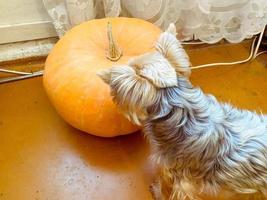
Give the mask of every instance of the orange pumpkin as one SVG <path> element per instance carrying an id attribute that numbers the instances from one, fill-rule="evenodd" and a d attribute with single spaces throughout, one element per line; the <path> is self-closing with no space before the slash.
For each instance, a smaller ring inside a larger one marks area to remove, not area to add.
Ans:
<path id="1" fill-rule="evenodd" d="M 66 33 L 64 37 L 60 39 L 51 52 L 46 60 L 43 80 L 44 86 L 49 98 L 59 114 L 71 125 L 81 130 L 97 136 L 110 137 L 127 134 L 137 131 L 139 128 L 130 123 L 120 112 L 118 108 L 112 101 L 109 88 L 96 74 L 99 70 L 110 67 L 115 65 L 124 64 L 132 57 L 154 50 L 154 44 L 162 30 L 150 23 L 140 19 L 130 18 L 106 18 L 104 19 L 98 19 L 85 22 L 75 27 Z"/>

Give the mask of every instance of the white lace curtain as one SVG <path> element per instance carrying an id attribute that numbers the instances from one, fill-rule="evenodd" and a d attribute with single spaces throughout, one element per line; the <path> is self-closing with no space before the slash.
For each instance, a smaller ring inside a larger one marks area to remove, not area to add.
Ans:
<path id="1" fill-rule="evenodd" d="M 84 21 L 96 18 L 121 16 L 141 18 L 151 22 L 159 26 L 164 29 L 171 23 L 175 23 L 177 27 L 179 39 L 184 40 L 198 39 L 207 43 L 214 43 L 224 38 L 230 42 L 235 43 L 239 42 L 248 37 L 261 32 L 267 23 L 267 0 L 137 0 L 51 0 L 43 0 L 46 8 L 53 20 L 53 22 L 59 36 L 63 36 L 66 31 L 72 27 Z"/>

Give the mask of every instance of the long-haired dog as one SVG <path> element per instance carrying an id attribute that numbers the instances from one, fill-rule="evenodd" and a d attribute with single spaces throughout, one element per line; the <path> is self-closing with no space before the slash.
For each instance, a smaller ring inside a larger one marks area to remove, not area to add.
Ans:
<path id="1" fill-rule="evenodd" d="M 154 157 L 160 170 L 160 175 L 153 185 L 153 195 L 156 200 L 172 200 L 197 199 L 200 193 L 215 194 L 220 188 L 229 189 L 242 193 L 253 193 L 258 191 L 267 196 L 267 117 L 250 111 L 237 109 L 228 104 L 218 102 L 214 96 L 204 94 L 201 89 L 193 86 L 188 79 L 190 75 L 190 63 L 186 54 L 176 37 L 176 31 L 173 24 L 168 29 L 160 35 L 155 45 L 155 52 L 151 52 L 132 59 L 125 65 L 113 67 L 99 72 L 98 75 L 110 86 L 113 99 L 132 122 L 142 125 L 144 132 L 152 147 Z"/>

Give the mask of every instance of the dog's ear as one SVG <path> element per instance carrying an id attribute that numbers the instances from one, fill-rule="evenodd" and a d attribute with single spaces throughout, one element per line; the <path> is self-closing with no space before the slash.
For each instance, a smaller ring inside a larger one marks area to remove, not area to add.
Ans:
<path id="1" fill-rule="evenodd" d="M 171 66 L 169 62 L 159 53 L 157 52 L 153 52 L 155 53 L 148 53 L 131 59 L 128 64 L 135 69 L 137 75 L 138 75 L 148 80 L 155 86 L 158 88 L 163 88 L 177 86 L 177 77 L 175 69 Z"/>
<path id="2" fill-rule="evenodd" d="M 167 28 L 165 32 L 167 32 L 175 36 L 176 38 L 177 32 L 175 25 L 172 23 L 171 23 L 168 28 Z"/>
<path id="3" fill-rule="evenodd" d="M 191 65 L 189 61 L 189 59 L 185 51 L 179 41 L 177 40 L 176 35 L 176 29 L 174 24 L 170 24 L 170 25 L 166 31 L 161 34 L 155 46 L 156 50 L 160 53 L 168 60 L 178 73 L 188 77 L 189 76 L 190 76 L 191 71 L 190 67 Z"/>
<path id="4" fill-rule="evenodd" d="M 105 83 L 110 84 L 111 78 L 111 68 L 109 69 L 104 69 L 97 72 L 97 74 Z"/>

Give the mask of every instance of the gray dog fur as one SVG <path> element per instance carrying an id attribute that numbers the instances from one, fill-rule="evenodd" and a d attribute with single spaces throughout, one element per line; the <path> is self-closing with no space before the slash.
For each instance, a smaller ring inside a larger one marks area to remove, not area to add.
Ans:
<path id="1" fill-rule="evenodd" d="M 131 59 L 127 65 L 117 66 L 102 71 L 97 74 L 110 86 L 112 95 L 114 100 L 132 122 L 142 125 L 145 135 L 148 139 L 153 150 L 153 156 L 160 170 L 159 178 L 152 186 L 153 198 L 159 200 L 170 200 L 197 199 L 201 192 L 215 195 L 222 187 L 242 193 L 262 192 L 267 198 L 267 117 L 250 111 L 237 109 L 228 104 L 218 102 L 214 96 L 204 94 L 200 88 L 193 87 L 189 80 L 190 70 L 190 63 L 186 54 L 176 37 L 174 26 L 170 25 L 167 31 L 161 34 L 155 46 L 156 51 Z"/>

